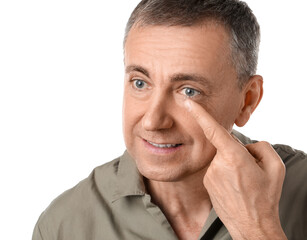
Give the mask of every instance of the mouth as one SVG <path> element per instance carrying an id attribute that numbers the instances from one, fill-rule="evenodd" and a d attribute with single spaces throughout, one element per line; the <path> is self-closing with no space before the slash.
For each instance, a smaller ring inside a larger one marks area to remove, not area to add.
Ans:
<path id="1" fill-rule="evenodd" d="M 180 146 L 183 144 L 173 144 L 169 143 L 161 144 L 156 143 L 146 140 L 145 140 L 146 142 L 153 146 L 157 148 L 165 148 L 163 149 L 171 148 L 175 148 Z"/>
<path id="2" fill-rule="evenodd" d="M 174 154 L 182 148 L 183 144 L 181 143 L 176 143 L 170 142 L 158 143 L 152 142 L 145 139 L 143 139 L 144 144 L 146 149 L 152 154 L 161 156 L 161 155 L 165 156 L 166 155 Z"/>

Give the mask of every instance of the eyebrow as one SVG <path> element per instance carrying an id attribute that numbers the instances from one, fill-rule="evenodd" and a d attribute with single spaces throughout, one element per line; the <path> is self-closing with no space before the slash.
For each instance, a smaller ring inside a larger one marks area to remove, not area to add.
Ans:
<path id="1" fill-rule="evenodd" d="M 205 77 L 201 75 L 197 74 L 183 73 L 177 73 L 173 75 L 172 75 L 170 79 L 171 82 L 189 81 L 193 81 L 203 85 L 204 86 L 210 90 L 212 89 L 212 85 L 210 81 Z M 125 70 L 126 74 L 127 74 L 134 71 L 139 72 L 143 74 L 147 77 L 150 78 L 150 75 L 148 70 L 147 70 L 143 67 L 139 65 L 128 65 Z"/>
<path id="2" fill-rule="evenodd" d="M 125 70 L 126 74 L 130 73 L 131 72 L 135 72 L 133 71 L 139 72 L 143 74 L 147 77 L 150 78 L 149 72 L 144 68 L 142 66 L 136 65 L 131 65 L 127 66 Z"/>
<path id="3" fill-rule="evenodd" d="M 205 77 L 201 75 L 197 74 L 189 74 L 180 73 L 172 75 L 171 80 L 171 82 L 189 81 L 193 81 L 203 85 L 208 88 L 211 89 L 212 87 L 212 85 L 209 80 Z"/>

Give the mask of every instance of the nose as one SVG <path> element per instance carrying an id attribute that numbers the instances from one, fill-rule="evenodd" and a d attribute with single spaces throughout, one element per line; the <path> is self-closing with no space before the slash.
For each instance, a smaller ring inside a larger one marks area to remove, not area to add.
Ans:
<path id="1" fill-rule="evenodd" d="M 148 107 L 142 119 L 142 125 L 145 130 L 149 131 L 153 131 L 167 129 L 171 128 L 173 125 L 173 119 L 169 111 L 171 106 L 170 105 L 168 101 L 172 101 L 166 97 L 159 95 L 161 96 L 152 96 L 152 97 L 148 104 Z"/>

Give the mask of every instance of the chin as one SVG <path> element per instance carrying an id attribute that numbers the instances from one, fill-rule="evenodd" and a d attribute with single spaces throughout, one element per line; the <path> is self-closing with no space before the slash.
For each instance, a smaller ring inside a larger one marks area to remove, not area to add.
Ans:
<path id="1" fill-rule="evenodd" d="M 193 174 L 193 170 L 192 172 L 187 166 L 180 165 L 182 166 L 165 166 L 157 165 L 153 166 L 152 164 L 140 163 L 136 161 L 136 164 L 138 169 L 141 174 L 141 175 L 150 180 L 162 182 L 175 182 L 180 181 L 187 177 L 188 176 Z"/>

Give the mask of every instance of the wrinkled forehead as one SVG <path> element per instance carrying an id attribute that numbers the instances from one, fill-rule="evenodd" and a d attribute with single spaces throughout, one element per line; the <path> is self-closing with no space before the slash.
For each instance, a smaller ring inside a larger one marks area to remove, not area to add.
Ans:
<path id="1" fill-rule="evenodd" d="M 187 72 L 192 73 L 203 74 L 207 76 L 211 79 L 219 78 L 225 71 L 229 71 L 230 61 L 230 57 L 229 36 L 225 28 L 218 24 L 206 24 L 186 27 L 180 26 L 137 26 L 132 28 L 127 38 L 125 46 L 125 66 L 133 64 L 134 65 L 143 66 L 147 69 L 155 71 L 163 71 L 172 74 L 176 72 L 185 73 Z"/>

